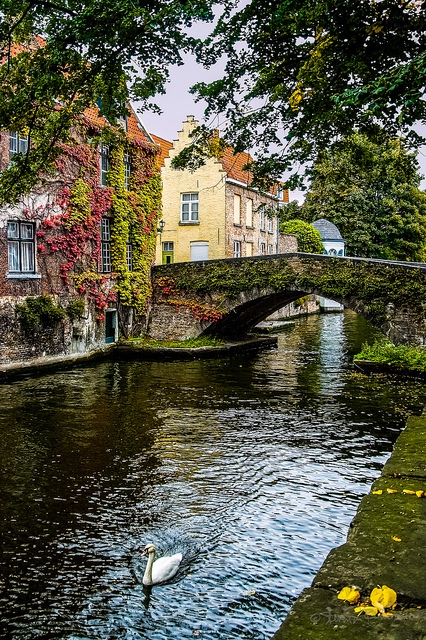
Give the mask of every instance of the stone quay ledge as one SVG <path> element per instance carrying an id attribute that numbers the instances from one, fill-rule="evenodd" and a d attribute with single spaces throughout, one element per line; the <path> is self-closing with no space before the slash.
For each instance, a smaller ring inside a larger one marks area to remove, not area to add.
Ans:
<path id="1" fill-rule="evenodd" d="M 331 551 L 309 588 L 304 589 L 281 626 L 271 640 L 426 640 L 426 498 L 409 492 L 426 491 L 426 411 L 420 416 L 410 416 L 394 447 L 392 454 L 384 466 L 381 476 L 373 483 L 370 493 L 362 498 L 356 515 L 350 526 L 347 542 Z M 337 598 L 337 594 L 346 586 L 355 587 L 361 594 L 361 601 L 367 600 L 373 588 L 385 585 L 397 592 L 397 606 L 390 617 L 372 616 L 354 613 L 354 606 Z"/>

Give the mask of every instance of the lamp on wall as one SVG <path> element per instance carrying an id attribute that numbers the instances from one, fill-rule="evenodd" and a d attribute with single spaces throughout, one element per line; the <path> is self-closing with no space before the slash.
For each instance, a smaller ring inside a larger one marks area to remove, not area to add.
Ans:
<path id="1" fill-rule="evenodd" d="M 161 235 L 164 229 L 166 223 L 165 222 L 162 218 L 158 223 L 157 232 Z"/>

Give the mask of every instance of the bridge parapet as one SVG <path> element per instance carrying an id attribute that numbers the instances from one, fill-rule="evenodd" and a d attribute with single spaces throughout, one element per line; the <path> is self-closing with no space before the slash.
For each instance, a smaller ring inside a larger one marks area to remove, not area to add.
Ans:
<path id="1" fill-rule="evenodd" d="M 335 300 L 367 318 L 396 344 L 409 342 L 426 345 L 426 264 L 343 257 L 339 258 L 314 254 L 293 253 L 279 255 L 197 262 L 178 263 L 154 267 L 152 272 L 153 290 L 152 307 L 148 327 L 149 336 L 159 339 L 183 338 L 209 335 L 231 339 L 240 339 L 259 322 L 281 307 L 307 294 L 316 294 Z"/>

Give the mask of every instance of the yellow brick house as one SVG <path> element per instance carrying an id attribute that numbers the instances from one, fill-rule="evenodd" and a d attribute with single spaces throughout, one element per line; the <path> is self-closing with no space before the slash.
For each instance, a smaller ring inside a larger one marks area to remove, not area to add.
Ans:
<path id="1" fill-rule="evenodd" d="M 190 134 L 199 123 L 192 116 L 188 116 L 173 143 L 151 134 L 155 142 L 160 146 L 162 161 L 161 171 L 163 186 L 162 204 L 164 225 L 157 242 L 156 264 L 175 262 L 273 254 L 298 250 L 293 237 L 285 236 L 280 240 L 277 217 L 268 217 L 268 211 L 288 201 L 288 191 L 274 187 L 270 192 L 263 192 L 252 187 L 252 173 L 242 168 L 252 159 L 247 153 L 233 154 L 231 147 L 226 149 L 220 159 L 208 159 L 205 165 L 194 171 L 171 169 L 171 159 L 191 142 Z M 286 246 L 285 239 L 292 245 Z"/>

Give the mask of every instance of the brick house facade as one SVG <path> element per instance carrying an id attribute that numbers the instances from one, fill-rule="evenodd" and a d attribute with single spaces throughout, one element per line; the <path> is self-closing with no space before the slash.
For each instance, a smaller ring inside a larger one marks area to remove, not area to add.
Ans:
<path id="1" fill-rule="evenodd" d="M 149 294 L 149 270 L 154 258 L 157 222 L 161 214 L 161 185 L 158 170 L 158 149 L 133 111 L 128 106 L 128 117 L 115 128 L 108 125 L 96 108 L 87 110 L 74 124 L 69 142 L 62 149 L 62 155 L 57 159 L 55 175 L 45 175 L 34 190 L 15 204 L 0 206 L 0 364 L 8 364 L 38 357 L 88 352 L 99 349 L 123 335 L 141 331 L 145 301 Z M 25 152 L 28 139 L 16 132 L 1 131 L 0 136 L 0 172 L 6 169 L 17 151 Z"/>

